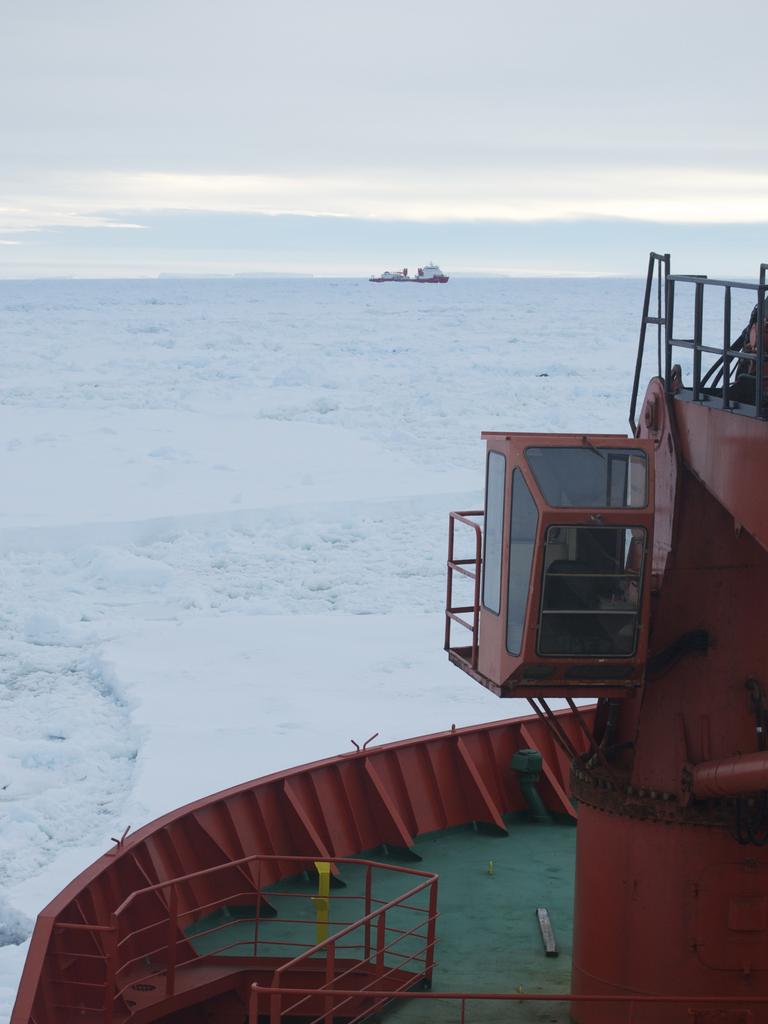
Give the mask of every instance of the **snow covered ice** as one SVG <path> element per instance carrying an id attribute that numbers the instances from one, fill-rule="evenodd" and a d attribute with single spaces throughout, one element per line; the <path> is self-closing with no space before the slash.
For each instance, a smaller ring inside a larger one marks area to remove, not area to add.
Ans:
<path id="1" fill-rule="evenodd" d="M 0 282 L 0 673 L 0 1022 L 10 1014 L 34 916 L 74 875 L 111 846 L 110 838 L 204 794 L 284 767 L 338 753 L 378 731 L 379 742 L 522 713 L 522 701 L 499 701 L 448 664 L 441 643 L 448 511 L 480 506 L 484 467 L 481 429 L 625 432 L 642 293 L 640 280 L 452 280 L 448 286 L 417 289 L 338 280 L 216 280 Z"/>

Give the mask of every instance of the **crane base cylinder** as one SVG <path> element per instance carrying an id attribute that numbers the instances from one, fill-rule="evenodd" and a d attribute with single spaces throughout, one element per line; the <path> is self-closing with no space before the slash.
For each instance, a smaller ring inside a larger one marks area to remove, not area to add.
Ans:
<path id="1" fill-rule="evenodd" d="M 571 1004 L 571 1016 L 575 1024 L 751 1024 L 768 1019 L 768 1004 L 749 1002 L 756 997 L 768 997 L 768 849 L 739 845 L 726 828 L 629 818 L 581 804 L 579 809 L 572 991 L 579 995 L 690 996 L 681 1003 Z M 714 997 L 732 997 L 734 1003 L 708 1002 Z"/>

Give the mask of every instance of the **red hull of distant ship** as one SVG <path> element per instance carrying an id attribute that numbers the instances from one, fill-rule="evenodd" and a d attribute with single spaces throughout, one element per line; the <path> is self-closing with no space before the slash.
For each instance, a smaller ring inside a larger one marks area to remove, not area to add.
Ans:
<path id="1" fill-rule="evenodd" d="M 449 281 L 449 276 L 443 276 L 428 278 L 369 278 L 369 283 L 445 283 Z"/>

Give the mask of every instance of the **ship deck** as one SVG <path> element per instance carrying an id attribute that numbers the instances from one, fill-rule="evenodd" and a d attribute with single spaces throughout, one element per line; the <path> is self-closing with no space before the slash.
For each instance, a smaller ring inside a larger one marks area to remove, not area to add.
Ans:
<path id="1" fill-rule="evenodd" d="M 419 837 L 412 848 L 422 859 L 420 863 L 388 856 L 388 862 L 439 874 L 436 962 L 432 992 L 567 993 L 570 982 L 574 867 L 576 832 L 573 823 L 532 823 L 521 816 L 507 817 L 508 837 L 464 826 Z M 523 1024 L 567 1024 L 568 1003 L 541 1003 L 477 1001 L 466 1005 L 466 1022 L 488 1024 L 513 1019 Z M 280 919 L 290 916 L 283 890 L 317 892 L 317 881 L 293 878 L 271 888 L 269 897 L 279 915 L 274 924 L 264 918 L 260 923 L 259 939 L 260 953 L 291 955 L 291 925 Z M 396 1000 L 375 1018 L 384 1016 L 395 1024 L 459 1021 L 460 1005 L 437 1000 Z M 334 889 L 331 895 L 343 897 L 337 904 L 332 897 L 331 921 L 340 914 L 344 899 L 356 900 L 362 892 L 364 873 L 344 865 L 344 888 Z M 547 907 L 560 951 L 558 957 L 546 957 L 536 914 L 537 907 Z M 232 918 L 229 940 L 249 953 L 253 947 L 253 926 Z M 309 923 L 313 914 L 312 904 L 303 899 L 300 911 L 292 901 L 292 914 L 301 913 Z M 206 936 L 196 938 L 190 929 L 187 933 L 198 953 L 206 953 Z M 212 921 L 199 921 L 194 930 L 203 932 Z M 386 879 L 377 894 L 386 899 Z M 362 940 L 354 933 L 347 938 L 353 944 Z M 340 929 L 330 925 L 330 935 Z"/>
<path id="2" fill-rule="evenodd" d="M 265 989 L 280 984 L 273 1008 L 299 1024 L 294 989 L 311 992 L 302 1020 L 326 1016 L 329 999 L 318 990 L 327 983 L 336 994 L 331 1004 L 361 1013 L 367 1005 L 362 992 L 394 993 L 425 978 L 434 920 L 436 937 L 432 993 L 568 993 L 570 969 L 575 833 L 568 781 L 569 761 L 539 717 L 531 716 L 459 729 L 362 750 L 250 781 L 180 808 L 134 832 L 75 879 L 39 914 L 14 1010 L 13 1024 L 65 1024 L 112 1019 L 118 1024 L 207 1019 L 218 1024 L 244 1020 L 255 983 Z M 467 1002 L 465 1022 L 519 1021 L 566 1024 L 567 1003 Z M 522 749 L 537 749 L 544 758 L 539 790 L 551 822 L 536 825 L 525 817 L 526 802 L 511 762 Z M 382 1015 L 394 1021 L 460 1021 L 461 1005 L 437 1000 L 391 998 Z M 317 859 L 330 865 L 346 885 L 331 887 L 330 936 L 325 947 L 317 949 L 318 874 L 299 875 Z M 535 912 L 538 905 L 548 908 L 561 951 L 557 959 L 545 957 Z M 568 711 L 555 715 L 577 753 L 586 751 L 584 729 Z M 267 993 L 262 990 L 257 1010 L 265 1022 Z M 337 921 L 347 922 L 350 934 L 339 938 Z M 339 992 L 349 982 L 352 1005 Z M 272 905 L 276 916 L 265 916 L 265 901 Z M 422 860 L 407 859 L 408 847 Z M 407 908 L 417 894 L 422 905 Z"/>

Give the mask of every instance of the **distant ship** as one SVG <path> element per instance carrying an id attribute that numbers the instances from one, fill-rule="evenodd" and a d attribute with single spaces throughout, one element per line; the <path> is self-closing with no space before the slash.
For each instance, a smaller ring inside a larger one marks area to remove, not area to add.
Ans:
<path id="1" fill-rule="evenodd" d="M 370 282 L 378 283 L 398 281 L 408 281 L 412 279 L 408 277 L 408 269 L 405 268 L 401 271 L 397 271 L 393 272 L 389 271 L 385 271 L 379 276 L 371 276 L 369 279 Z"/>
<path id="2" fill-rule="evenodd" d="M 422 268 L 418 268 L 417 277 L 412 279 L 417 283 L 446 283 L 449 279 L 436 264 L 431 263 Z"/>
<path id="3" fill-rule="evenodd" d="M 436 264 L 431 263 L 422 268 L 418 268 L 416 277 L 408 276 L 408 268 L 396 272 L 385 271 L 379 276 L 370 276 L 369 281 L 374 283 L 395 282 L 424 283 L 446 283 L 449 279 Z"/>

